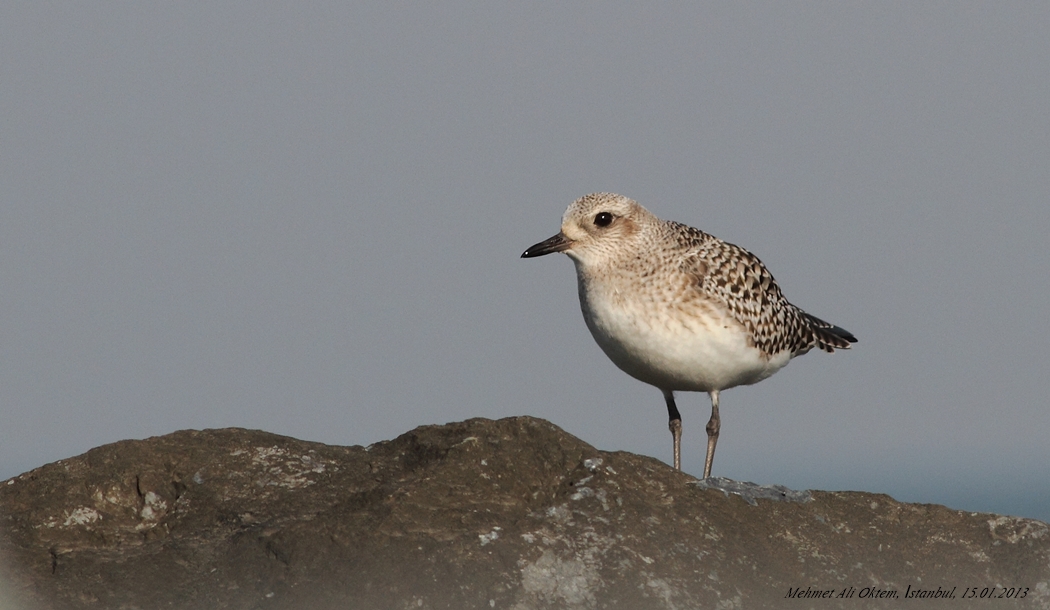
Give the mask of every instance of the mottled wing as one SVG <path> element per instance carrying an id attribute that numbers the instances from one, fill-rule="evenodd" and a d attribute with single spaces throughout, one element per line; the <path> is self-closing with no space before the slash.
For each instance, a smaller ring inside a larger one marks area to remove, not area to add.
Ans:
<path id="1" fill-rule="evenodd" d="M 815 346 L 832 353 L 835 348 L 847 349 L 856 339 L 845 330 L 817 319 L 788 302 L 771 274 L 757 257 L 744 249 L 707 234 L 697 229 L 676 223 L 669 223 L 673 231 L 680 233 L 687 251 L 682 262 L 682 271 L 696 278 L 696 289 L 706 297 L 722 305 L 751 335 L 753 344 L 764 353 L 771 356 L 787 350 L 794 355 L 802 355 Z"/>

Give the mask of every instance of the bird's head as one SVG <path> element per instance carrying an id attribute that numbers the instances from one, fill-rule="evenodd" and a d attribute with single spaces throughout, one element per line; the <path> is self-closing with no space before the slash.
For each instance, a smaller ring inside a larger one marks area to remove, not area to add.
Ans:
<path id="1" fill-rule="evenodd" d="M 536 257 L 555 252 L 564 252 L 577 262 L 588 266 L 614 260 L 621 256 L 629 254 L 636 249 L 634 245 L 643 229 L 656 221 L 655 217 L 644 208 L 629 198 L 609 193 L 594 193 L 583 197 L 572 203 L 564 213 L 560 232 L 554 236 L 529 248 L 522 254 L 522 258 Z"/>

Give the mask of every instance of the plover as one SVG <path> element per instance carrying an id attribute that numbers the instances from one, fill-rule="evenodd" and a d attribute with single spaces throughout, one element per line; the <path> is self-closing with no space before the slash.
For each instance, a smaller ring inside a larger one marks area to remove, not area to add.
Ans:
<path id="1" fill-rule="evenodd" d="M 790 359 L 816 348 L 829 352 L 847 348 L 857 340 L 850 332 L 812 316 L 787 301 L 771 274 L 754 254 L 694 228 L 675 222 L 661 220 L 631 199 L 616 194 L 598 193 L 582 197 L 567 208 L 558 234 L 525 250 L 522 259 L 564 251 L 575 263 L 581 307 L 586 324 L 599 346 L 617 367 L 633 377 L 663 391 L 673 440 L 674 468 L 681 469 L 681 417 L 674 400 L 674 391 L 708 392 L 713 410 L 706 429 L 709 436 L 703 476 L 709 478 L 720 428 L 719 392 L 729 388 L 757 383 L 783 368 Z"/>

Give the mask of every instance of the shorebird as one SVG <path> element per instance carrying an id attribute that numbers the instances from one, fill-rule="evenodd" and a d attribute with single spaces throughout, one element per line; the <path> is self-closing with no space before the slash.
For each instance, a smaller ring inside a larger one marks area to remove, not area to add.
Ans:
<path id="1" fill-rule="evenodd" d="M 708 392 L 713 409 L 706 427 L 708 441 L 703 477 L 709 478 L 720 428 L 719 393 L 728 388 L 756 383 L 776 373 L 792 359 L 816 347 L 827 352 L 848 348 L 858 340 L 848 331 L 804 312 L 786 300 L 771 274 L 754 254 L 687 225 L 660 219 L 629 198 L 609 193 L 584 195 L 565 210 L 560 233 L 527 249 L 521 256 L 525 259 L 562 251 L 575 262 L 581 306 L 586 325 L 605 354 L 624 372 L 663 391 L 673 440 L 673 466 L 680 470 L 682 423 L 674 398 L 674 391 Z"/>

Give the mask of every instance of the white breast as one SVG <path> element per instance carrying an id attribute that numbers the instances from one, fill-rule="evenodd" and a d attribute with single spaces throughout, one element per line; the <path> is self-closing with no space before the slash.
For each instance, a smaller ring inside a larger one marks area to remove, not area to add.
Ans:
<path id="1" fill-rule="evenodd" d="M 581 306 L 587 325 L 599 346 L 618 367 L 635 378 L 664 390 L 709 391 L 756 383 L 768 377 L 787 364 L 791 356 L 786 351 L 769 358 L 751 344 L 746 329 L 712 302 L 695 300 L 685 303 L 656 298 L 639 298 L 594 282 L 580 283 Z"/>

